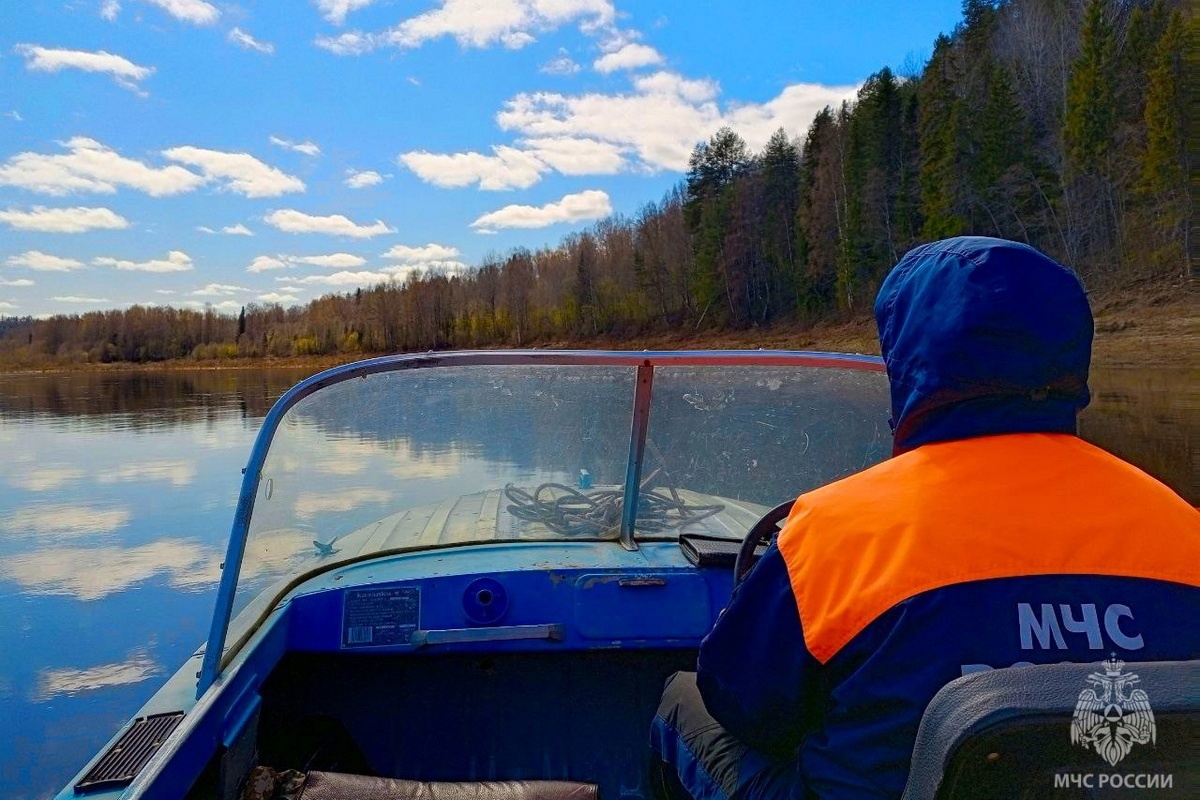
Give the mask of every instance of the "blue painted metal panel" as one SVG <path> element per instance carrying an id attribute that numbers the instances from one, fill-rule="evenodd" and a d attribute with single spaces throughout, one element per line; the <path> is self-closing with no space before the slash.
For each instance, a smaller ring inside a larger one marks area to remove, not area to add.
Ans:
<path id="1" fill-rule="evenodd" d="M 694 646 L 698 644 L 727 600 L 730 582 L 724 570 L 706 570 L 702 573 L 687 565 L 675 571 L 628 567 L 603 573 L 589 568 L 479 573 L 395 582 L 374 583 L 371 588 L 383 591 L 408 590 L 421 593 L 419 628 L 405 642 L 387 641 L 372 647 L 359 642 L 347 646 L 343 624 L 347 592 L 336 586 L 298 596 L 290 602 L 289 650 L 303 652 L 409 652 L 419 646 L 437 644 L 438 652 L 524 652 L 542 650 L 568 651 L 617 647 L 633 648 Z M 481 576 L 502 585 L 511 605 L 502 626 L 477 627 L 462 600 L 465 589 Z M 555 636 L 443 637 L 439 632 L 477 628 L 484 631 L 542 625 L 557 625 L 561 633 Z"/>
<path id="2" fill-rule="evenodd" d="M 638 640 L 698 642 L 710 629 L 715 619 L 711 611 L 708 581 L 703 575 L 693 571 L 670 572 L 646 571 L 647 572 L 587 573 L 577 577 L 574 586 L 574 627 L 579 636 L 586 639 L 615 641 Z"/>

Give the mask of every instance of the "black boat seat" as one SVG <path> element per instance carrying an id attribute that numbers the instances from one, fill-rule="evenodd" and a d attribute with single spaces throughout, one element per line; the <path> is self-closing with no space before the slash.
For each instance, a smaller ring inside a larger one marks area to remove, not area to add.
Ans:
<path id="1" fill-rule="evenodd" d="M 1114 796 L 1114 790 L 1139 791 L 1158 797 L 1183 797 L 1200 785 L 1200 759 L 1197 752 L 1200 730 L 1200 661 L 1130 663 L 1122 666 L 1124 675 L 1136 674 L 1137 682 L 1123 686 L 1122 697 L 1141 689 L 1153 717 L 1153 740 L 1129 747 L 1112 765 L 1091 746 L 1071 739 L 1077 704 L 1089 705 L 1081 692 L 1101 690 L 1101 684 L 1087 681 L 1092 674 L 1105 677 L 1105 668 L 1097 664 L 1057 664 L 992 670 L 967 675 L 944 686 L 927 707 L 920 724 L 903 800 L 942 800 L 1053 797 L 1057 800 Z M 1080 730 L 1099 722 L 1106 712 L 1099 710 L 1100 717 L 1081 716 Z M 1118 704 L 1117 713 L 1127 715 L 1138 710 L 1136 702 Z M 1109 723 L 1116 719 L 1113 709 L 1109 709 Z"/>
<path id="2" fill-rule="evenodd" d="M 595 784 L 561 781 L 425 782 L 316 771 L 308 772 L 298 800 L 598 800 L 598 788 Z"/>

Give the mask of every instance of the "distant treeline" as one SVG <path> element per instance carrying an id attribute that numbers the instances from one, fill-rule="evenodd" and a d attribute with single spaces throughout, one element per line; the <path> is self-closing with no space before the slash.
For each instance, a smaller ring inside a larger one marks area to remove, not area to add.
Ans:
<path id="1" fill-rule="evenodd" d="M 925 241 L 969 232 L 1026 241 L 1076 269 L 1093 286 L 1124 287 L 1188 277 L 1190 204 L 1187 163 L 1187 98 L 1196 95 L 1195 19 L 1188 4 L 1163 0 L 964 0 L 964 18 L 951 35 L 936 39 L 928 63 L 900 76 L 885 68 L 865 81 L 854 102 L 820 112 L 801 141 L 781 130 L 755 155 L 735 131 L 723 129 L 694 149 L 685 183 L 631 217 L 611 217 L 551 248 L 492 257 L 466 275 L 429 274 L 313 301 L 303 308 L 250 304 L 237 317 L 151 306 L 37 320 L 0 319 L 0 362 L 8 364 L 141 361 L 397 351 L 561 342 L 598 337 L 614 338 L 674 329 L 707 330 L 814 321 L 865 313 L 882 277 L 908 248 Z"/>

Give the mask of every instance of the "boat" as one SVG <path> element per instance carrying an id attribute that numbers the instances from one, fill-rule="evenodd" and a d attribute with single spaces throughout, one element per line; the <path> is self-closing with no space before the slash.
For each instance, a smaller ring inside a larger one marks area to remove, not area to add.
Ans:
<path id="1" fill-rule="evenodd" d="M 308 378 L 284 394 L 267 414 L 244 471 L 208 638 L 57 797 L 96 800 L 123 798 L 355 797 L 496 800 L 655 800 L 669 795 L 648 749 L 648 729 L 667 676 L 693 667 L 701 641 L 798 493 L 869 466 L 890 454 L 887 383 L 882 360 L 872 356 L 784 351 L 613 352 L 525 350 L 393 355 L 339 366 Z M 915 757 L 916 797 L 942 796 L 940 785 L 978 786 L 992 752 L 1027 734 L 1003 669 L 954 682 L 949 700 L 931 704 Z M 1187 682 L 1155 695 L 1160 721 L 1189 712 Z M 1039 666 L 1025 672 L 1021 683 L 1079 680 Z M 1042 725 L 1048 713 L 1071 715 L 1069 707 L 1030 711 Z M 999 710 L 977 700 L 1000 697 Z"/>

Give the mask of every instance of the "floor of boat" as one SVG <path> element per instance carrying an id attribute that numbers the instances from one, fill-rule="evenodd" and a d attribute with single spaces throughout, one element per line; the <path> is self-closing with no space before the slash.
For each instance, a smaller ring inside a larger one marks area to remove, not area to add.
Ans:
<path id="1" fill-rule="evenodd" d="M 290 654 L 264 685 L 258 740 L 261 763 L 280 769 L 328 769 L 426 781 L 573 780 L 599 784 L 602 798 L 654 798 L 648 731 L 666 678 L 675 671 L 695 668 L 695 650 L 617 650 L 581 653 L 468 656 L 345 656 L 334 654 Z"/>

